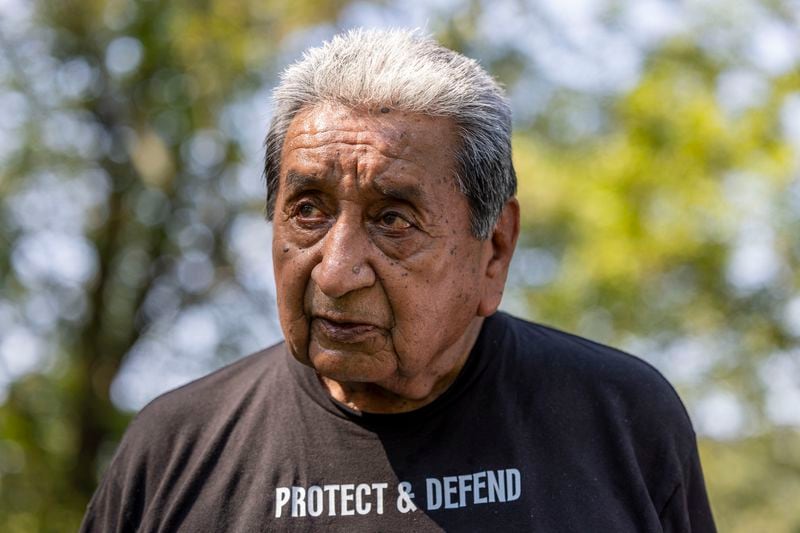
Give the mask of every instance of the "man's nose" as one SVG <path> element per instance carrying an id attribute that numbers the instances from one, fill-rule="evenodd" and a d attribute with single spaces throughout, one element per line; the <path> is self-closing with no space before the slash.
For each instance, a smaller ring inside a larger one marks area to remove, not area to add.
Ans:
<path id="1" fill-rule="evenodd" d="M 313 269 L 311 275 L 312 279 L 323 293 L 331 298 L 339 298 L 353 291 L 372 286 L 375 282 L 376 276 L 367 259 L 371 245 L 368 236 L 359 221 L 352 220 L 348 218 L 340 217 L 330 229 L 324 238 L 321 250 L 322 255 L 321 260 Z"/>

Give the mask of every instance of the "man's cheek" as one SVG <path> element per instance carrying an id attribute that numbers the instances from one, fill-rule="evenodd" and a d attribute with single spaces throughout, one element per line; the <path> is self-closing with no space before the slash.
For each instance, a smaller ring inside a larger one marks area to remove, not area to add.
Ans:
<path id="1" fill-rule="evenodd" d="M 304 312 L 303 297 L 305 284 L 296 265 L 285 257 L 276 254 L 273 258 L 276 287 L 276 297 L 279 317 L 283 331 L 291 352 L 297 357 L 304 353 L 307 345 L 308 327 L 307 318 Z"/>
<path id="2" fill-rule="evenodd" d="M 286 317 L 282 317 L 282 328 L 285 333 L 285 338 L 291 354 L 299 361 L 309 365 L 308 346 L 309 348 L 310 332 L 309 323 L 304 314 L 293 314 Z"/>

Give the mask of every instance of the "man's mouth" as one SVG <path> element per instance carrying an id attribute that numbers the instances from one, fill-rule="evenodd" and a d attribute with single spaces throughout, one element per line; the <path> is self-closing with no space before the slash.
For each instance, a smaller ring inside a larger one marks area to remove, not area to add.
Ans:
<path id="1" fill-rule="evenodd" d="M 332 341 L 340 343 L 355 343 L 362 342 L 375 335 L 380 333 L 381 329 L 375 325 L 361 322 L 342 321 L 318 316 L 313 318 L 312 323 L 312 327 L 318 333 Z"/>

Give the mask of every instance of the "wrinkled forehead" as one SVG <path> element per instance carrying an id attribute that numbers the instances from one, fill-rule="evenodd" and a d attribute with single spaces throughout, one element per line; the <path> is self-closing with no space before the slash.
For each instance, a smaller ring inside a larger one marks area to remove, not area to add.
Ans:
<path id="1" fill-rule="evenodd" d="M 385 197 L 391 197 L 435 208 L 444 196 L 463 195 L 456 183 L 455 162 L 455 130 L 451 119 L 382 108 L 368 109 L 356 109 L 339 105 L 325 104 L 302 109 L 288 129 L 282 152 L 279 190 L 290 196 L 298 191 L 320 188 L 330 191 L 336 189 L 342 178 L 348 178 L 358 188 L 365 187 Z"/>
<path id="2" fill-rule="evenodd" d="M 325 103 L 304 108 L 296 115 L 287 132 L 284 147 L 284 152 L 317 144 L 341 142 L 345 144 L 360 145 L 369 145 L 388 157 L 400 157 L 408 148 L 413 136 L 408 134 L 415 122 L 419 123 L 427 117 L 421 115 L 415 116 L 397 111 L 390 111 L 383 113 L 378 109 L 356 109 L 334 104 Z M 424 139 L 415 139 L 419 142 Z"/>
<path id="3" fill-rule="evenodd" d="M 282 154 L 299 149 L 312 148 L 316 146 L 338 144 L 368 147 L 389 158 L 398 159 L 445 157 L 454 158 L 458 142 L 457 129 L 452 119 L 396 110 L 383 106 L 355 108 L 336 103 L 322 102 L 302 109 L 296 114 L 287 131 L 282 149 Z"/>

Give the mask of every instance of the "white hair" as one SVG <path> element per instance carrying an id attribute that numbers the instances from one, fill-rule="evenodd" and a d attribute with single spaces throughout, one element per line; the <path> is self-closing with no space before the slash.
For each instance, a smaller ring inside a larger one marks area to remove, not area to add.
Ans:
<path id="1" fill-rule="evenodd" d="M 336 36 L 321 46 L 307 50 L 302 58 L 285 70 L 274 93 L 275 110 L 266 140 L 265 174 L 267 183 L 267 217 L 272 219 L 279 180 L 281 150 L 291 121 L 302 108 L 324 102 L 332 102 L 355 108 L 388 108 L 396 110 L 453 119 L 460 142 L 456 155 L 456 181 L 470 204 L 472 233 L 481 240 L 489 237 L 504 205 L 516 193 L 516 178 L 511 159 L 511 112 L 501 87 L 473 60 L 446 48 L 415 29 L 371 30 L 357 29 Z"/>

